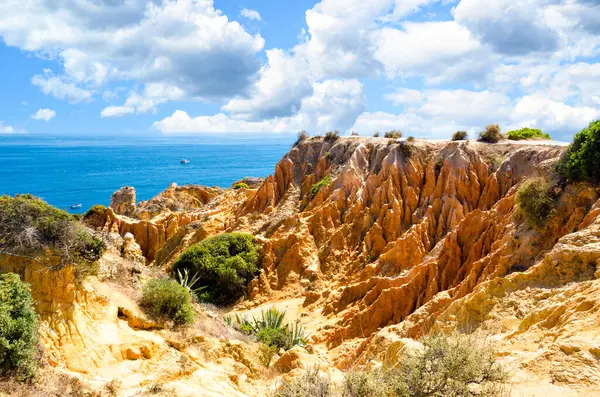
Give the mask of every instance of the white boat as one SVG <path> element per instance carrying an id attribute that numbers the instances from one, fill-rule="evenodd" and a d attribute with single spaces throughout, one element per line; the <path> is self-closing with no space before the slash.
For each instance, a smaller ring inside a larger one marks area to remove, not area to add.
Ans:
<path id="1" fill-rule="evenodd" d="M 82 204 L 74 204 L 69 207 L 72 209 L 77 209 L 82 208 Z"/>
<path id="2" fill-rule="evenodd" d="M 189 164 L 190 162 L 190 160 L 184 159 L 183 159 L 179 162 L 182 164 Z"/>

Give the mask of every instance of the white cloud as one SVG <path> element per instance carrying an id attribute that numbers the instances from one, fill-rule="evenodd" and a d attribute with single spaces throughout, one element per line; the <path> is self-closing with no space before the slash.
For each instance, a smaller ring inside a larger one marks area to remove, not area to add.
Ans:
<path id="1" fill-rule="evenodd" d="M 17 132 L 14 127 L 13 127 L 9 125 L 4 125 L 6 124 L 2 121 L 0 121 L 0 134 L 12 134 Z"/>
<path id="2" fill-rule="evenodd" d="M 165 103 L 172 100 L 177 100 L 185 98 L 185 92 L 178 87 L 156 83 L 146 85 L 142 93 L 132 92 L 128 97 L 123 106 L 109 106 L 102 110 L 101 117 L 122 117 L 129 114 L 138 113 L 138 114 L 156 111 L 158 105 Z"/>
<path id="3" fill-rule="evenodd" d="M 59 99 L 63 99 L 73 103 L 89 102 L 93 101 L 92 92 L 81 88 L 76 85 L 63 76 L 57 76 L 46 70 L 43 75 L 34 75 L 32 79 L 32 84 L 40 88 L 44 94 L 53 96 Z"/>
<path id="4" fill-rule="evenodd" d="M 200 116 L 193 118 L 183 111 L 178 110 L 171 116 L 154 123 L 154 128 L 165 133 L 211 133 L 234 132 L 292 132 L 304 129 L 320 132 L 337 128 L 346 129 L 350 127 L 354 121 L 365 109 L 363 87 L 361 83 L 356 80 L 327 80 L 321 83 L 313 83 L 313 94 L 303 100 L 299 111 L 292 116 L 284 117 L 279 117 L 258 121 L 250 121 L 232 118 L 222 113 L 211 116 Z"/>
<path id="5" fill-rule="evenodd" d="M 121 106 L 108 106 L 101 111 L 101 117 L 108 118 L 122 117 L 134 113 L 134 109 L 129 107 Z"/>
<path id="6" fill-rule="evenodd" d="M 253 90 L 251 98 L 235 98 L 225 105 L 221 110 L 231 113 L 238 118 L 253 120 L 266 118 L 287 116 L 298 111 L 303 98 L 312 93 L 313 88 L 312 84 L 313 80 L 309 66 L 305 60 L 300 57 L 292 55 L 278 49 L 267 51 L 268 63 L 261 69 L 260 78 Z"/>
<path id="7" fill-rule="evenodd" d="M 383 97 L 398 106 L 405 105 L 409 105 L 419 103 L 424 99 L 424 94 L 420 91 L 412 89 L 402 88 L 393 93 L 387 94 Z"/>
<path id="8" fill-rule="evenodd" d="M 262 19 L 260 14 L 257 10 L 243 8 L 240 13 L 241 16 L 251 20 L 259 21 L 259 23 Z"/>
<path id="9" fill-rule="evenodd" d="M 456 130 L 466 130 L 472 133 L 479 131 L 487 124 L 498 122 L 506 130 L 524 127 L 540 128 L 546 132 L 565 134 L 576 132 L 593 120 L 600 117 L 600 111 L 596 108 L 585 106 L 572 106 L 540 96 L 531 95 L 513 99 L 502 93 L 486 91 L 446 90 L 425 90 L 420 97 L 401 91 L 389 97 L 393 99 L 400 98 L 405 110 L 398 114 L 393 114 L 382 112 L 370 112 L 362 114 L 351 129 L 367 133 L 392 129 L 400 129 L 407 135 L 413 135 L 422 137 L 447 138 Z"/>
<path id="10" fill-rule="evenodd" d="M 54 118 L 56 116 L 56 112 L 54 110 L 46 108 L 40 108 L 35 114 L 31 115 L 31 118 L 35 120 L 43 121 L 47 122 Z"/>
<path id="11" fill-rule="evenodd" d="M 0 2 L 0 35 L 7 45 L 54 58 L 64 65 L 64 76 L 35 76 L 33 82 L 47 93 L 74 102 L 89 101 L 97 87 L 112 81 L 131 81 L 148 85 L 157 84 L 174 87 L 184 92 L 186 98 L 225 98 L 245 93 L 254 81 L 261 64 L 256 56 L 264 47 L 264 40 L 259 34 L 251 35 L 237 22 L 231 21 L 221 12 L 215 9 L 211 0 L 129 0 L 125 1 L 103 0 L 66 0 L 59 2 L 52 0 L 32 0 L 27 2 L 11 1 Z"/>

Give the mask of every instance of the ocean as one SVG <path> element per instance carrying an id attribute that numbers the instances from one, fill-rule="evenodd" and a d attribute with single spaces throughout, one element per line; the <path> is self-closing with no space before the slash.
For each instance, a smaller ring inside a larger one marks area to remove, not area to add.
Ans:
<path id="1" fill-rule="evenodd" d="M 82 209 L 69 211 L 75 213 L 84 212 L 94 204 L 109 205 L 111 193 L 123 186 L 135 186 L 138 201 L 149 199 L 168 187 L 170 183 L 229 187 L 233 182 L 246 176 L 265 177 L 273 173 L 276 163 L 291 147 L 296 137 L 292 134 L 257 136 L 237 135 L 185 137 L 51 137 L 25 135 L 0 137 L 0 195 L 6 194 L 29 193 L 42 198 L 52 205 L 67 210 L 74 204 L 82 204 Z M 190 159 L 190 164 L 179 164 L 182 159 Z"/>

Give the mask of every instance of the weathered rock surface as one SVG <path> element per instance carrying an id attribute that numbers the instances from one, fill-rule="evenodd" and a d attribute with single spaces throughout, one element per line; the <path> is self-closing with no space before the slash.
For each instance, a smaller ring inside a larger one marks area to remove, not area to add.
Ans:
<path id="1" fill-rule="evenodd" d="M 129 217 L 133 215 L 136 209 L 136 193 L 135 188 L 128 186 L 121 188 L 112 195 L 111 198 L 110 208 L 112 208 L 116 214 L 127 216 Z"/>

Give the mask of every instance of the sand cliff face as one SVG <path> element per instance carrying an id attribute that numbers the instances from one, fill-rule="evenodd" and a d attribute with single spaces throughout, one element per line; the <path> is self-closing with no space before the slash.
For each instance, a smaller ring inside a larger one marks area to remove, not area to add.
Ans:
<path id="1" fill-rule="evenodd" d="M 248 298 L 234 310 L 250 310 L 267 305 L 284 305 L 311 332 L 316 358 L 334 371 L 383 360 L 390 347 L 433 330 L 456 328 L 494 338 L 515 377 L 514 395 L 532 395 L 543 384 L 547 393 L 567 394 L 573 387 L 584 395 L 600 385 L 600 321 L 598 317 L 600 241 L 600 202 L 597 188 L 582 184 L 556 187 L 556 211 L 541 230 L 528 227 L 514 200 L 520 182 L 531 177 L 553 178 L 553 167 L 565 148 L 549 146 L 416 141 L 412 142 L 354 137 L 330 141 L 312 137 L 297 144 L 277 165 L 274 173 L 254 188 L 234 190 L 172 186 L 153 200 L 140 204 L 125 217 L 110 209 L 93 222 L 99 232 L 123 236 L 131 232 L 145 260 L 140 281 L 150 272 L 166 270 L 184 249 L 206 237 L 228 231 L 246 231 L 255 234 L 261 243 L 261 273 L 250 286 Z M 136 310 L 134 298 L 139 282 L 122 299 L 123 287 L 110 284 L 111 275 L 103 277 L 48 311 L 48 337 L 43 339 L 53 353 L 57 364 L 79 372 L 93 364 L 95 374 L 122 367 L 129 354 L 142 365 L 130 371 L 152 379 L 162 379 L 160 359 L 182 354 Z M 214 343 L 227 351 L 231 359 L 225 367 L 205 364 L 212 353 L 186 353 L 202 370 L 221 372 L 229 395 L 262 395 L 265 386 L 245 354 L 230 351 L 248 348 L 243 342 L 233 349 L 222 340 Z M 87 328 L 104 324 L 112 342 L 97 343 Z M 77 331 L 60 333 L 64 326 L 52 316 L 66 316 Z M 131 259 L 103 260 L 126 269 Z M 246 380 L 231 378 L 242 365 Z"/>

